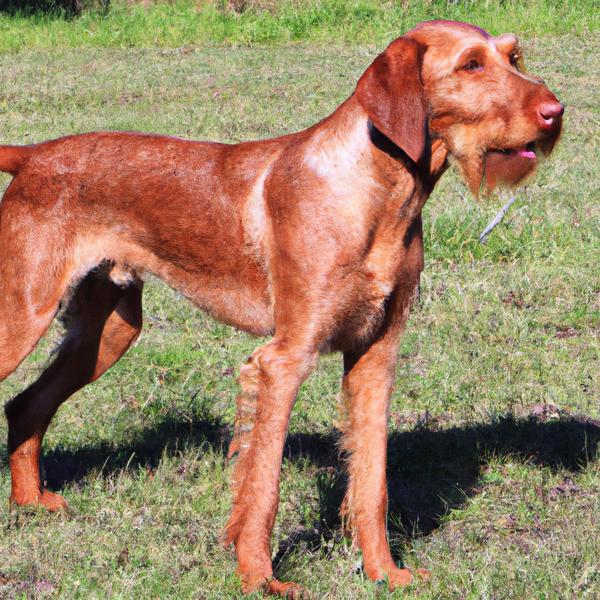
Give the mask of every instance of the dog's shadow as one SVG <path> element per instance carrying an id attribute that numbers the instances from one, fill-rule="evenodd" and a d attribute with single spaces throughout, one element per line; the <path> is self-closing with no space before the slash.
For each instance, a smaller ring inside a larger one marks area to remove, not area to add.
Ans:
<path id="1" fill-rule="evenodd" d="M 438 527 L 443 516 L 450 510 L 460 506 L 485 485 L 482 475 L 488 460 L 495 456 L 511 456 L 531 464 L 576 472 L 597 458 L 600 435 L 600 422 L 581 416 L 563 416 L 551 420 L 540 420 L 534 417 L 519 419 L 507 416 L 486 424 L 477 424 L 434 431 L 425 425 L 408 432 L 395 432 L 390 435 L 388 450 L 388 475 L 390 531 L 405 538 L 429 534 Z M 229 427 L 215 420 L 185 421 L 169 416 L 155 427 L 143 430 L 130 442 L 116 447 L 105 445 L 89 446 L 74 450 L 55 449 L 47 453 L 44 461 L 47 483 L 53 489 L 59 489 L 69 483 L 81 483 L 88 472 L 100 469 L 104 477 L 119 471 L 156 466 L 162 457 L 185 447 L 211 448 L 214 452 L 225 453 L 230 434 Z M 317 483 L 319 495 L 319 511 L 314 523 L 298 529 L 280 543 L 275 565 L 279 563 L 300 544 L 316 550 L 340 529 L 338 511 L 345 487 L 343 460 L 338 451 L 337 434 L 333 432 L 326 434 L 296 433 L 289 436 L 284 455 L 290 461 L 307 460 L 317 467 Z"/>
<path id="2" fill-rule="evenodd" d="M 485 486 L 484 472 L 491 457 L 509 457 L 553 470 L 565 469 L 572 472 L 580 471 L 599 457 L 600 421 L 579 415 L 562 417 L 544 421 L 532 416 L 520 419 L 505 416 L 486 424 L 476 424 L 436 431 L 425 427 L 418 427 L 412 431 L 392 433 L 389 438 L 388 455 L 389 530 L 392 535 L 404 540 L 427 535 L 439 527 L 443 517 L 451 510 L 462 506 L 470 497 L 480 492 Z M 323 540 L 339 531 L 340 520 L 338 511 L 345 489 L 345 474 L 338 457 L 331 452 L 333 437 L 291 436 L 288 445 L 288 456 L 307 456 L 323 467 L 318 477 L 321 521 L 317 527 L 297 531 L 280 544 L 275 564 L 279 563 L 300 544 L 317 552 Z"/>

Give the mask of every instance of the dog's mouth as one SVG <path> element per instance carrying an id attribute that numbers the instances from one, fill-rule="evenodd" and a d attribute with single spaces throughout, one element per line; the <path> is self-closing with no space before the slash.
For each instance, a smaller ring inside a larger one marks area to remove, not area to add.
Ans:
<path id="1" fill-rule="evenodd" d="M 532 141 L 524 145 L 511 148 L 497 149 L 490 149 L 487 151 L 488 155 L 499 155 L 499 157 L 514 159 L 522 159 L 526 161 L 531 161 L 535 162 L 537 159 L 537 151 L 538 149 L 535 141 Z"/>
<path id="2" fill-rule="evenodd" d="M 484 182 L 484 187 L 488 192 L 498 186 L 504 186 L 513 187 L 519 184 L 529 176 L 534 173 L 538 163 L 538 153 L 540 149 L 538 145 L 534 140 L 526 144 L 508 148 L 496 149 L 488 149 L 485 156 Z"/>

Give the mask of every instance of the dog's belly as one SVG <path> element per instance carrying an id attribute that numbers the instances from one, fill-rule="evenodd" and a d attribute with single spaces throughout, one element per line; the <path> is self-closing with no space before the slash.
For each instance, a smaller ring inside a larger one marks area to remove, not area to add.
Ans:
<path id="1" fill-rule="evenodd" d="M 169 252 L 169 247 L 149 249 L 137 246 L 133 251 L 123 253 L 119 260 L 139 271 L 151 273 L 185 296 L 216 319 L 220 321 L 252 334 L 262 336 L 271 334 L 274 327 L 272 306 L 267 278 L 262 268 L 240 250 L 237 261 L 233 263 L 223 261 L 217 252 L 211 258 L 210 253 L 200 252 L 197 256 L 189 255 L 183 257 Z M 121 244 L 120 248 L 132 248 L 132 245 Z"/>
<path id="2" fill-rule="evenodd" d="M 215 278 L 209 274 L 198 273 L 191 276 L 187 273 L 178 271 L 169 266 L 164 272 L 159 274 L 166 283 L 186 296 L 196 305 L 210 314 L 213 318 L 254 335 L 263 336 L 272 334 L 274 327 L 273 311 L 268 293 L 265 277 L 260 279 L 235 276 L 219 276 Z"/>
<path id="3" fill-rule="evenodd" d="M 233 281 L 230 286 L 224 285 L 218 289 L 214 288 L 210 289 L 205 288 L 196 294 L 186 294 L 196 305 L 205 310 L 215 319 L 257 336 L 264 336 L 271 335 L 274 330 L 274 322 L 272 309 L 269 303 L 253 294 L 250 288 L 243 289 Z M 176 283 L 173 287 L 177 288 Z"/>
<path id="4" fill-rule="evenodd" d="M 206 253 L 182 256 L 166 246 L 160 249 L 146 243 L 139 243 L 134 236 L 120 234 L 115 236 L 113 232 L 99 232 L 92 238 L 87 236 L 76 244 L 73 255 L 78 267 L 71 285 L 75 286 L 90 270 L 107 263 L 114 265 L 106 272 L 117 285 L 128 285 L 133 278 L 144 278 L 149 274 L 160 279 L 218 320 L 254 335 L 264 336 L 272 333 L 274 328 L 273 309 L 267 277 L 260 265 L 241 252 L 235 266 L 213 259 Z"/>
<path id="5" fill-rule="evenodd" d="M 274 327 L 273 310 L 269 282 L 265 269 L 257 257 L 249 251 L 228 232 L 222 231 L 222 240 L 218 246 L 205 242 L 200 231 L 191 228 L 189 219 L 183 227 L 174 220 L 161 223 L 159 217 L 155 215 L 155 232 L 131 225 L 117 232 L 112 228 L 101 227 L 92 234 L 88 232 L 78 237 L 73 249 L 73 260 L 78 265 L 71 285 L 76 285 L 90 270 L 108 261 L 114 265 L 109 276 L 119 285 L 127 285 L 132 278 L 144 278 L 148 274 L 156 276 L 216 319 L 252 334 L 262 336 L 272 334 Z"/>

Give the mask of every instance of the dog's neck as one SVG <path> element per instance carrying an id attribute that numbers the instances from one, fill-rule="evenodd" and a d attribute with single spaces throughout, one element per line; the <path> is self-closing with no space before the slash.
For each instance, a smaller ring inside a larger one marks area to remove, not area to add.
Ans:
<path id="1" fill-rule="evenodd" d="M 446 169 L 448 152 L 442 141 L 438 139 L 432 141 L 426 164 L 418 165 L 408 157 L 406 153 L 374 126 L 355 96 L 351 96 L 328 117 L 310 129 L 310 148 L 305 160 L 320 175 L 333 176 L 340 180 L 354 180 L 365 177 L 370 179 L 389 196 L 398 200 L 403 205 L 408 201 L 411 205 L 410 213 L 419 212 L 439 179 Z M 412 179 L 412 185 L 407 185 L 407 178 Z M 407 192 L 410 198 L 402 198 Z"/>

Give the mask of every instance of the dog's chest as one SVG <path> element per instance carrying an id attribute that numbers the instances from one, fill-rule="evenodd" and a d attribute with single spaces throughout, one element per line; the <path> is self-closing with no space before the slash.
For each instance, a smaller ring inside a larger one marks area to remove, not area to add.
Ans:
<path id="1" fill-rule="evenodd" d="M 390 310 L 395 310 L 395 294 L 412 295 L 422 267 L 422 263 L 415 254 L 406 249 L 401 235 L 398 239 L 376 245 L 349 278 L 349 284 L 344 293 L 346 300 L 339 318 L 335 335 L 330 344 L 336 350 L 347 351 L 372 341 L 381 331 Z"/>

